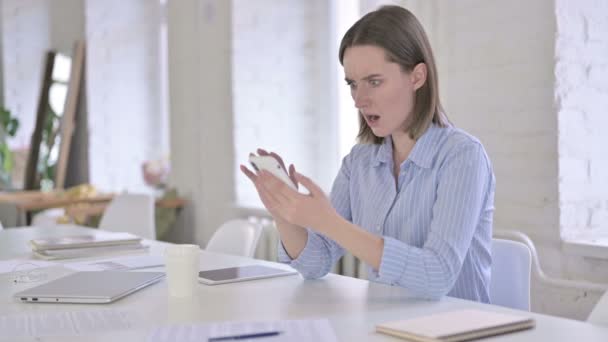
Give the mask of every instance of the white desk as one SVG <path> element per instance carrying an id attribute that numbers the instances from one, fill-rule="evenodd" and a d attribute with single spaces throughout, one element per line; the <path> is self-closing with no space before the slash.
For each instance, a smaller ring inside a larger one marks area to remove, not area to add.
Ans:
<path id="1" fill-rule="evenodd" d="M 404 289 L 336 275 L 329 275 L 319 280 L 305 280 L 298 276 L 293 276 L 213 286 L 200 285 L 197 298 L 188 300 L 170 300 L 167 295 L 166 282 L 162 281 L 114 303 L 105 305 L 43 304 L 20 303 L 12 301 L 12 294 L 29 285 L 15 285 L 7 275 L 0 275 L 0 315 L 23 312 L 36 313 L 110 308 L 133 311 L 142 319 L 144 326 L 151 328 L 155 326 L 177 323 L 202 322 L 230 320 L 272 320 L 328 318 L 340 341 L 401 341 L 394 338 L 374 332 L 375 323 L 464 308 L 482 308 L 486 310 L 514 312 L 504 308 L 451 298 L 445 298 L 437 302 L 417 300 L 409 297 Z M 486 339 L 482 341 L 578 341 L 583 342 L 608 341 L 608 327 L 600 327 L 577 321 L 537 314 L 531 314 L 537 319 L 536 329 Z M 34 237 L 59 236 L 95 231 L 77 227 L 52 228 L 16 228 L 0 231 L 0 260 L 15 258 L 29 257 L 27 242 Z M 251 264 L 272 264 L 267 262 L 232 256 L 203 252 L 201 256 L 201 269 Z M 147 335 L 147 329 L 126 332 L 115 332 L 87 337 L 86 341 L 143 341 Z M 35 341 L 72 341 L 83 340 L 82 336 L 71 339 L 61 338 L 43 338 Z M 162 243 L 154 243 L 149 253 L 156 254 L 162 252 Z M 61 268 L 53 270 L 53 278 L 72 272 Z M 23 339 L 30 342 L 36 339 Z"/>

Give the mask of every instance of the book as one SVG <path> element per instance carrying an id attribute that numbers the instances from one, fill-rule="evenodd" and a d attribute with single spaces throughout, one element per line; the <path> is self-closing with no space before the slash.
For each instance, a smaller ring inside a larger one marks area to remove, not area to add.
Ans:
<path id="1" fill-rule="evenodd" d="M 381 323 L 376 326 L 376 331 L 382 333 L 414 341 L 425 342 L 453 342 L 466 341 L 483 337 L 492 336 L 527 329 L 535 327 L 535 322 L 532 317 L 472 309 L 468 309 L 435 314 L 403 320 Z"/>
<path id="2" fill-rule="evenodd" d="M 111 246 L 98 246 L 78 248 L 56 249 L 49 250 L 33 251 L 35 257 L 40 259 L 51 260 L 59 259 L 78 258 L 93 257 L 130 253 L 147 252 L 150 246 L 139 243 L 135 244 L 126 244 Z"/>
<path id="3" fill-rule="evenodd" d="M 97 234 L 77 235 L 64 237 L 37 239 L 29 240 L 33 251 L 44 251 L 65 249 L 93 247 L 112 246 L 122 245 L 139 244 L 142 239 L 132 234 L 124 232 L 111 232 L 99 231 Z"/>

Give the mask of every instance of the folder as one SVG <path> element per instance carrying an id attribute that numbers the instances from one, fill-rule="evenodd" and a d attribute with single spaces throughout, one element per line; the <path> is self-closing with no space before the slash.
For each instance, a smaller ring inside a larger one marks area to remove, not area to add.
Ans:
<path id="1" fill-rule="evenodd" d="M 376 326 L 376 331 L 382 333 L 418 342 L 454 342 L 465 341 L 532 328 L 536 325 L 533 318 L 529 316 L 494 312 L 474 309 L 468 309 L 435 314 L 403 320 L 381 323 Z"/>

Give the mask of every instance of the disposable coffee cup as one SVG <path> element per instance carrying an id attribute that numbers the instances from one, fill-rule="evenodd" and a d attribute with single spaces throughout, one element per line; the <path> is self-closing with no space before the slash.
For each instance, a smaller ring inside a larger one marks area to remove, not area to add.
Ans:
<path id="1" fill-rule="evenodd" d="M 179 298 L 192 297 L 195 293 L 198 283 L 198 276 L 200 261 L 200 249 L 198 245 L 188 244 L 182 244 L 178 245 L 171 245 L 165 248 L 166 277 L 168 285 L 168 291 L 170 296 Z"/>

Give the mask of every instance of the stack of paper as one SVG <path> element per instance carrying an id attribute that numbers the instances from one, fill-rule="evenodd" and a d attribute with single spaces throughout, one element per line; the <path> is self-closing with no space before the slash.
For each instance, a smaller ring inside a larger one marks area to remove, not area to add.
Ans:
<path id="1" fill-rule="evenodd" d="M 40 258 L 47 259 L 77 258 L 112 254 L 130 252 L 139 252 L 147 250 L 148 246 L 142 244 L 142 239 L 132 234 L 121 232 L 110 232 L 100 231 L 96 234 L 80 235 L 57 238 L 37 239 L 31 240 L 30 244 L 35 255 Z"/>

